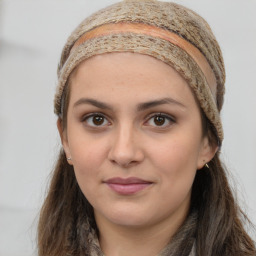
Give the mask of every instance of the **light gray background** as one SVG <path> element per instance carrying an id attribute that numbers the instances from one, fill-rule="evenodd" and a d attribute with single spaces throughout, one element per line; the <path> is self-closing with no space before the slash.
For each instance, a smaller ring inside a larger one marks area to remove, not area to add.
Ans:
<path id="1" fill-rule="evenodd" d="M 67 37 L 74 28 L 84 17 L 98 9 L 116 1 L 108 0 L 4 0 L 0 1 L 0 256 L 24 256 L 35 255 L 35 231 L 39 209 L 45 194 L 46 185 L 59 147 L 59 142 L 55 125 L 56 119 L 53 113 L 53 98 L 56 81 L 56 70 L 61 50 Z M 242 196 L 242 203 L 255 224 L 256 222 L 256 104 L 256 8 L 256 0 L 179 0 L 175 2 L 186 5 L 205 17 L 211 26 L 223 50 L 227 73 L 226 94 L 224 109 L 222 113 L 225 135 L 222 153 L 225 162 L 235 180 L 235 187 Z"/>

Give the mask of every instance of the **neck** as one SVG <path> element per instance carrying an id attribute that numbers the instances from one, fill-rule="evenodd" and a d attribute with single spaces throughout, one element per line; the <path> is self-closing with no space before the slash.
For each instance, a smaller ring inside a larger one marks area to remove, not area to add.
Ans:
<path id="1" fill-rule="evenodd" d="M 101 248 L 105 256 L 128 256 L 132 255 L 149 256 L 155 256 L 159 254 L 166 246 L 170 241 L 173 236 L 177 231 L 184 221 L 186 216 L 178 216 L 177 219 L 171 222 L 163 221 L 156 224 L 143 227 L 136 227 L 116 225 L 105 220 L 102 216 L 99 219 L 96 214 L 96 220 L 99 230 L 99 240 Z"/>

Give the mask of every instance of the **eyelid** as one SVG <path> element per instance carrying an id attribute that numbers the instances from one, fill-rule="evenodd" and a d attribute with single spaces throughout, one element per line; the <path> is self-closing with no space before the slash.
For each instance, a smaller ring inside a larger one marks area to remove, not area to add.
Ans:
<path id="1" fill-rule="evenodd" d="M 94 127 L 92 128 L 96 127 L 99 128 L 109 126 L 107 125 L 111 124 L 110 119 L 107 115 L 100 112 L 93 112 L 86 114 L 81 117 L 81 122 L 87 122 L 85 121 L 92 117 L 98 116 L 102 116 L 103 118 L 107 120 L 108 124 L 106 125 L 98 125 L 100 126 L 94 125 L 96 126 L 89 125 L 87 124 L 88 127 Z"/>
<path id="2" fill-rule="evenodd" d="M 176 123 L 176 118 L 169 114 L 161 112 L 155 112 L 148 115 L 147 116 L 145 121 L 143 124 L 146 126 L 151 126 L 156 127 L 160 129 L 163 128 L 161 129 L 167 128 L 173 124 Z M 91 112 L 86 114 L 85 114 L 82 116 L 80 121 L 83 123 L 87 123 L 85 124 L 87 127 L 96 128 L 103 128 L 108 126 L 112 124 L 111 118 L 107 117 L 109 116 L 101 112 Z M 160 116 L 168 120 L 169 124 L 161 126 L 153 125 L 147 123 L 153 118 L 158 116 Z M 107 124 L 99 125 L 91 125 L 87 122 L 86 121 L 90 118 L 94 117 L 96 116 L 100 116 L 104 118 L 107 122 Z"/>
<path id="3" fill-rule="evenodd" d="M 82 121 L 89 117 L 94 116 L 98 116 L 96 115 L 102 116 L 108 119 L 110 118 L 105 114 L 101 112 L 88 112 L 90 113 L 83 114 L 81 117 L 81 121 Z"/>
<path id="4" fill-rule="evenodd" d="M 157 113 L 153 113 L 149 115 L 146 119 L 146 122 L 144 123 L 148 123 L 153 117 L 160 116 L 169 120 L 169 122 L 173 123 L 171 124 L 176 123 L 176 120 L 172 115 L 161 112 L 155 112 Z M 163 128 L 161 129 L 168 127 L 166 126 L 170 126 L 172 124 L 165 126 L 157 126 L 157 125 L 154 127 Z"/>
<path id="5" fill-rule="evenodd" d="M 147 116 L 149 117 L 145 118 L 148 120 L 149 119 L 156 116 L 159 116 L 167 118 L 174 122 L 176 121 L 174 117 L 172 115 L 162 112 L 156 112 L 154 113 L 153 113 Z"/>

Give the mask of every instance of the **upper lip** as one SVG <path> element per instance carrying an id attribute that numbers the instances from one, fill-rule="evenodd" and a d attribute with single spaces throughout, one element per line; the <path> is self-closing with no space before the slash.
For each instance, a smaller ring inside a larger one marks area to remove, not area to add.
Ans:
<path id="1" fill-rule="evenodd" d="M 142 184 L 153 183 L 150 181 L 145 180 L 135 177 L 123 178 L 119 177 L 115 177 L 114 178 L 106 179 L 108 180 L 104 181 L 104 183 L 113 184 L 124 184 L 122 185 L 131 184 Z"/>

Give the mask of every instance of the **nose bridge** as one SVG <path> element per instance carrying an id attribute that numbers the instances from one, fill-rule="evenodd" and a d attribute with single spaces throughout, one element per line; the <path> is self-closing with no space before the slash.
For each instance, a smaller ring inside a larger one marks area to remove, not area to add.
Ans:
<path id="1" fill-rule="evenodd" d="M 124 122 L 121 124 L 119 124 L 114 133 L 112 144 L 109 156 L 110 156 L 110 160 L 113 161 L 118 164 L 124 166 L 128 166 L 129 164 L 138 162 L 142 160 L 143 156 L 138 140 L 138 132 L 134 126 L 134 125 L 128 122 Z"/>

